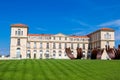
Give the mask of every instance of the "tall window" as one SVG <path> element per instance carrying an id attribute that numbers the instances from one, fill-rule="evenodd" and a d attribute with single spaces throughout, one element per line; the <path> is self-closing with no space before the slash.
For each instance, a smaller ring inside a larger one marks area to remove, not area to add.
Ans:
<path id="1" fill-rule="evenodd" d="M 41 49 L 40 51 L 40 58 L 42 58 L 42 55 L 43 51 Z"/>
<path id="2" fill-rule="evenodd" d="M 23 35 L 23 31 L 21 31 L 21 35 Z"/>
<path id="3" fill-rule="evenodd" d="M 67 40 L 67 37 L 65 37 L 65 40 Z"/>
<path id="4" fill-rule="evenodd" d="M 53 57 L 57 56 L 56 55 L 56 51 L 53 51 Z"/>
<path id="5" fill-rule="evenodd" d="M 62 56 L 62 52 L 60 50 L 59 52 L 59 57 L 61 57 Z"/>
<path id="6" fill-rule="evenodd" d="M 30 52 L 31 53 L 29 49 L 27 52 L 27 58 L 31 58 Z"/>
<path id="7" fill-rule="evenodd" d="M 47 49 L 49 49 L 49 43 L 47 43 L 46 46 Z"/>
<path id="8" fill-rule="evenodd" d="M 79 49 L 80 46 L 78 42 L 77 46 Z"/>
<path id="9" fill-rule="evenodd" d="M 71 43 L 71 49 L 73 49 L 73 43 Z"/>
<path id="10" fill-rule="evenodd" d="M 40 42 L 40 48 L 42 48 L 42 42 Z"/>
<path id="11" fill-rule="evenodd" d="M 17 31 L 15 31 L 15 35 L 17 35 Z"/>
<path id="12" fill-rule="evenodd" d="M 65 43 L 65 48 L 67 48 L 67 43 Z"/>
<path id="13" fill-rule="evenodd" d="M 21 29 L 18 29 L 18 35 L 21 35 Z"/>
<path id="14" fill-rule="evenodd" d="M 51 39 L 51 37 L 48 38 Z"/>
<path id="15" fill-rule="evenodd" d="M 83 49 L 85 49 L 85 44 L 83 44 Z"/>
<path id="16" fill-rule="evenodd" d="M 55 37 L 52 38 L 55 40 Z"/>
<path id="17" fill-rule="evenodd" d="M 53 45 L 53 49 L 56 49 L 56 46 L 54 42 Z"/>
<path id="18" fill-rule="evenodd" d="M 59 40 L 61 40 L 61 37 L 59 37 Z"/>
<path id="19" fill-rule="evenodd" d="M 49 50 L 47 50 L 46 53 L 46 58 L 49 58 Z"/>
<path id="20" fill-rule="evenodd" d="M 20 46 L 20 39 L 17 40 L 17 45 Z"/>
<path id="21" fill-rule="evenodd" d="M 61 49 L 61 43 L 59 43 L 59 49 Z"/>
<path id="22" fill-rule="evenodd" d="M 27 43 L 27 48 L 30 48 L 30 42 Z"/>
<path id="23" fill-rule="evenodd" d="M 36 42 L 34 42 L 34 48 L 36 48 Z"/>

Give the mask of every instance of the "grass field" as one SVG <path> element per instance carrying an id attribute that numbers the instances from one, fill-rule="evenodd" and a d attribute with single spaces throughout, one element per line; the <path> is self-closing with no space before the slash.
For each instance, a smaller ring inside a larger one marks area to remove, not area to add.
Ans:
<path id="1" fill-rule="evenodd" d="M 111 60 L 107 61 L 101 60 L 0 60 L 0 80 L 120 80 L 120 61 L 114 60 L 115 61 Z"/>

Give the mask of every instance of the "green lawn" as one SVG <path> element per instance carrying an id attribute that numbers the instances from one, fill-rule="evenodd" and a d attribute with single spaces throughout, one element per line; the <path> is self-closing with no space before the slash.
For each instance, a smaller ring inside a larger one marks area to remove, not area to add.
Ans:
<path id="1" fill-rule="evenodd" d="M 120 61 L 116 60 L 0 60 L 0 80 L 120 80 Z"/>

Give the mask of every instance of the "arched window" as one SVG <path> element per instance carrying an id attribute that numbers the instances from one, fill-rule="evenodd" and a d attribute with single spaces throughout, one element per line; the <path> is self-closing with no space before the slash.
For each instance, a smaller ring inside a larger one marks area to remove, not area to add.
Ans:
<path id="1" fill-rule="evenodd" d="M 21 55 L 20 48 L 17 48 L 16 51 L 16 56 L 17 58 L 21 58 Z"/>
<path id="2" fill-rule="evenodd" d="M 62 55 L 62 51 L 59 51 L 59 57 L 63 56 Z"/>
<path id="3" fill-rule="evenodd" d="M 35 49 L 33 52 L 34 54 L 34 58 L 36 58 L 36 55 L 37 51 Z"/>
<path id="4" fill-rule="evenodd" d="M 29 50 L 27 50 L 27 58 L 31 58 L 31 51 Z"/>
<path id="5" fill-rule="evenodd" d="M 34 54 L 35 53 L 38 51 L 34 50 Z"/>
<path id="6" fill-rule="evenodd" d="M 56 51 L 54 49 L 53 54 L 54 58 L 56 55 Z"/>
<path id="7" fill-rule="evenodd" d="M 40 58 L 42 58 L 42 55 L 43 51 L 41 49 L 40 51 Z"/>
<path id="8" fill-rule="evenodd" d="M 49 50 L 46 50 L 46 58 L 49 58 Z"/>
<path id="9" fill-rule="evenodd" d="M 65 51 L 64 54 L 65 58 L 67 55 Z"/>
<path id="10" fill-rule="evenodd" d="M 49 50 L 46 50 L 46 54 L 49 54 Z"/>
<path id="11" fill-rule="evenodd" d="M 40 54 L 44 53 L 42 52 L 44 51 L 40 50 Z"/>

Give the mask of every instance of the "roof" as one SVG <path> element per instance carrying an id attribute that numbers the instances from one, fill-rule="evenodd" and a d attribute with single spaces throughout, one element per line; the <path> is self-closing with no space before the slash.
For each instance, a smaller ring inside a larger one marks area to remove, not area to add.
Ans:
<path id="1" fill-rule="evenodd" d="M 90 38 L 87 36 L 71 36 L 69 37 L 76 38 Z"/>
<path id="2" fill-rule="evenodd" d="M 54 36 L 51 34 L 28 34 L 28 36 Z M 75 35 L 69 37 L 76 38 L 90 38 L 87 36 L 73 36 Z"/>
<path id="3" fill-rule="evenodd" d="M 27 25 L 23 24 L 12 24 L 11 27 L 29 27 Z"/>
<path id="4" fill-rule="evenodd" d="M 109 28 L 102 28 L 98 30 L 91 33 L 87 35 L 89 38 L 90 35 L 100 31 L 115 31 L 113 29 Z"/>
<path id="5" fill-rule="evenodd" d="M 28 36 L 51 36 L 53 34 L 28 34 Z"/>
<path id="6" fill-rule="evenodd" d="M 115 31 L 113 29 L 109 28 L 102 28 L 99 30 L 108 31 Z"/>

